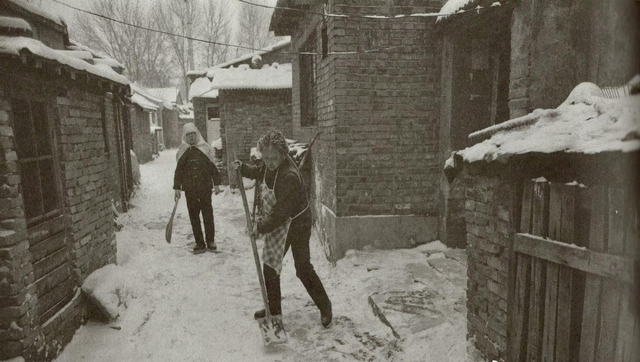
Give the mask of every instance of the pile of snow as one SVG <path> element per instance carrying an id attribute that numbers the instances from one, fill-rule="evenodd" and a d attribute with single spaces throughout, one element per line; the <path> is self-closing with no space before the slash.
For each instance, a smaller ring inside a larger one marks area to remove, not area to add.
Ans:
<path id="1" fill-rule="evenodd" d="M 290 63 L 282 64 L 274 63 L 270 65 L 265 65 L 260 69 L 251 69 L 247 64 L 242 64 L 236 68 L 216 69 L 213 73 L 213 78 L 211 82 L 211 88 L 216 89 L 286 89 L 292 87 L 292 67 Z"/>
<path id="2" fill-rule="evenodd" d="M 15 17 L 4 16 L 0 16 L 0 28 L 11 29 L 18 29 L 27 32 L 32 32 L 31 27 L 28 22 L 23 19 Z"/>
<path id="3" fill-rule="evenodd" d="M 448 0 L 443 6 L 440 11 L 440 13 L 445 14 L 452 14 L 456 13 L 462 9 L 464 7 L 471 2 L 476 0 Z M 443 15 L 438 17 L 436 21 L 439 21 L 448 17 L 448 15 Z"/>
<path id="4" fill-rule="evenodd" d="M 109 264 L 91 273 L 86 279 L 82 285 L 82 289 L 101 311 L 113 321 L 120 315 L 120 306 L 126 306 L 126 302 L 132 295 L 131 291 L 127 289 L 125 273 L 122 268 L 114 264 Z"/>
<path id="5" fill-rule="evenodd" d="M 640 94 L 622 98 L 608 99 L 590 95 L 589 90 L 583 87 L 571 95 L 566 102 L 556 109 L 536 110 L 528 115 L 494 126 L 498 130 L 491 138 L 459 152 L 467 163 L 481 160 L 492 161 L 498 159 L 505 159 L 512 155 L 536 152 L 542 153 L 569 152 L 592 154 L 609 151 L 630 152 L 640 150 Z M 481 132 L 486 132 L 491 129 L 486 129 Z"/>
<path id="6" fill-rule="evenodd" d="M 61 64 L 66 65 L 78 70 L 85 71 L 94 75 L 125 85 L 130 83 L 126 77 L 110 69 L 91 64 L 81 59 L 78 59 L 76 53 L 64 50 L 59 50 L 50 48 L 41 42 L 35 39 L 24 37 L 14 37 L 0 36 L 0 53 L 20 56 L 23 51 L 28 51 L 35 55 L 46 59 L 53 60 Z"/>
<path id="7" fill-rule="evenodd" d="M 71 45 L 67 46 L 67 49 L 72 50 L 80 50 L 88 52 L 92 54 L 93 58 L 93 62 L 96 64 L 105 64 L 109 66 L 114 69 L 119 69 L 123 70 L 125 69 L 124 65 L 109 56 L 103 52 L 97 51 L 82 44 L 76 41 L 77 40 L 70 39 L 69 42 Z"/>

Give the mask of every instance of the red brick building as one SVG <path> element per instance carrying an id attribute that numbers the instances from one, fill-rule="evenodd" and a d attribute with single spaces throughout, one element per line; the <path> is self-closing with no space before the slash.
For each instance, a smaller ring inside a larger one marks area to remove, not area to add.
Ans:
<path id="1" fill-rule="evenodd" d="M 129 81 L 107 64 L 117 62 L 89 51 L 70 41 L 66 26 L 58 16 L 49 14 L 25 2 L 3 1 L 0 5 L 0 156 L 0 180 L 3 186 L 0 197 L 0 360 L 23 358 L 27 361 L 51 360 L 72 337 L 75 331 L 87 318 L 86 300 L 79 287 L 90 273 L 107 264 L 115 262 L 116 250 L 112 204 L 126 211 L 132 183 L 129 150 L 131 146 L 127 113 L 123 105 Z"/>
<path id="2" fill-rule="evenodd" d="M 440 92 L 440 44 L 433 31 L 433 18 L 417 17 L 389 20 L 357 17 L 361 15 L 395 16 L 405 14 L 436 12 L 442 7 L 440 1 L 373 2 L 362 0 L 296 1 L 279 0 L 277 6 L 292 7 L 317 13 L 344 14 L 351 17 L 326 17 L 280 9 L 274 11 L 269 28 L 277 35 L 291 35 L 293 53 L 305 53 L 293 57 L 293 137 L 307 143 L 318 130 L 322 132 L 312 152 L 312 169 L 313 209 L 327 257 L 334 260 L 343 256 L 346 250 L 371 245 L 381 248 L 405 247 L 438 239 L 440 164 L 438 158 L 438 131 Z"/>

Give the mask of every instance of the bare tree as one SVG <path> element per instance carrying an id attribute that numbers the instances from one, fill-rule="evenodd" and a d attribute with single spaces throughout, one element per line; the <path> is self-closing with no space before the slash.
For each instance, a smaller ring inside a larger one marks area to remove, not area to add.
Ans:
<path id="1" fill-rule="evenodd" d="M 261 49 L 275 43 L 281 39 L 269 31 L 269 26 L 272 10 L 258 6 L 242 3 L 240 14 L 238 34 L 240 45 L 242 45 L 256 49 Z M 253 0 L 254 3 L 265 4 L 265 0 Z M 252 51 L 245 51 L 239 50 L 239 52 L 254 52 Z"/>
<path id="2" fill-rule="evenodd" d="M 201 1 L 191 0 L 164 0 L 154 13 L 154 15 L 161 29 L 167 32 L 180 35 L 181 36 L 168 36 L 167 41 L 171 53 L 172 65 L 177 70 L 180 77 L 181 84 L 188 99 L 189 80 L 187 76 L 187 72 L 195 68 L 195 59 L 193 41 L 187 38 L 202 38 L 204 33 L 204 13 L 205 7 Z"/>
<path id="3" fill-rule="evenodd" d="M 232 14 L 229 0 L 219 0 L 217 1 L 205 1 L 204 10 L 204 32 L 203 37 L 205 40 L 222 43 L 230 43 L 232 36 L 232 23 L 231 25 Z M 230 53 L 230 48 L 226 46 L 202 43 L 201 45 L 202 57 L 199 66 L 204 67 L 210 67 L 225 61 Z"/>
<path id="4" fill-rule="evenodd" d="M 132 80 L 141 82 L 148 86 L 162 86 L 169 83 L 172 73 L 167 71 L 170 67 L 170 59 L 165 49 L 166 36 L 160 33 L 122 24 L 103 18 L 79 12 L 75 26 L 77 29 L 73 32 L 81 43 L 101 51 L 121 62 L 126 67 L 125 74 Z M 148 28 L 154 28 L 155 22 L 149 15 L 148 5 L 145 5 L 143 0 L 97 0 L 90 5 L 91 11 L 112 19 L 116 19 L 126 23 Z"/>

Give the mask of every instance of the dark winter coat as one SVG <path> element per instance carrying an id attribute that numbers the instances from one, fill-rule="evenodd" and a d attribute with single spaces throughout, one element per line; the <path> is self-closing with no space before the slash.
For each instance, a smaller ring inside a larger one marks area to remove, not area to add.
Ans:
<path id="1" fill-rule="evenodd" d="M 174 184 L 173 189 L 187 192 L 210 191 L 214 185 L 220 185 L 220 178 L 219 173 L 214 163 L 201 151 L 196 147 L 189 147 L 178 161 L 174 176 Z"/>
<path id="2" fill-rule="evenodd" d="M 243 164 L 241 170 L 243 176 L 252 179 L 259 179 L 261 182 L 264 174 L 267 187 L 273 190 L 273 186 L 275 179 L 276 171 L 278 171 L 278 178 L 276 183 L 274 192 L 277 200 L 275 208 L 269 217 L 260 221 L 257 227 L 259 233 L 263 234 L 271 232 L 286 222 L 288 218 L 301 214 L 293 220 L 289 228 L 311 228 L 311 214 L 309 209 L 300 214 L 307 206 L 308 202 L 306 189 L 298 170 L 291 162 L 290 158 L 287 157 L 277 169 L 273 171 L 267 169 L 265 165 L 259 167 Z"/>

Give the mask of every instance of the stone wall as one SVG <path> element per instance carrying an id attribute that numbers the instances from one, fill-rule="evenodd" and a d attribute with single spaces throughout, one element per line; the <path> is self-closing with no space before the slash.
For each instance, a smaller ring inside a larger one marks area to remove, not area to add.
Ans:
<path id="1" fill-rule="evenodd" d="M 291 115 L 291 89 L 267 90 L 220 90 L 220 131 L 222 136 L 223 156 L 227 161 L 228 166 L 232 162 L 234 156 L 243 161 L 249 161 L 250 149 L 256 147 L 259 137 L 266 131 L 270 129 L 277 129 L 283 132 L 286 138 L 293 138 Z M 236 185 L 233 169 L 227 166 L 227 171 L 231 185 Z"/>
<path id="2" fill-rule="evenodd" d="M 485 173 L 469 168 L 460 176 L 465 181 L 465 212 L 467 235 L 468 275 L 467 301 L 468 337 L 475 337 L 477 347 L 488 360 L 505 360 L 507 347 L 507 314 L 509 254 L 508 247 L 514 233 L 515 197 L 515 183 L 505 178 L 506 173 Z"/>

